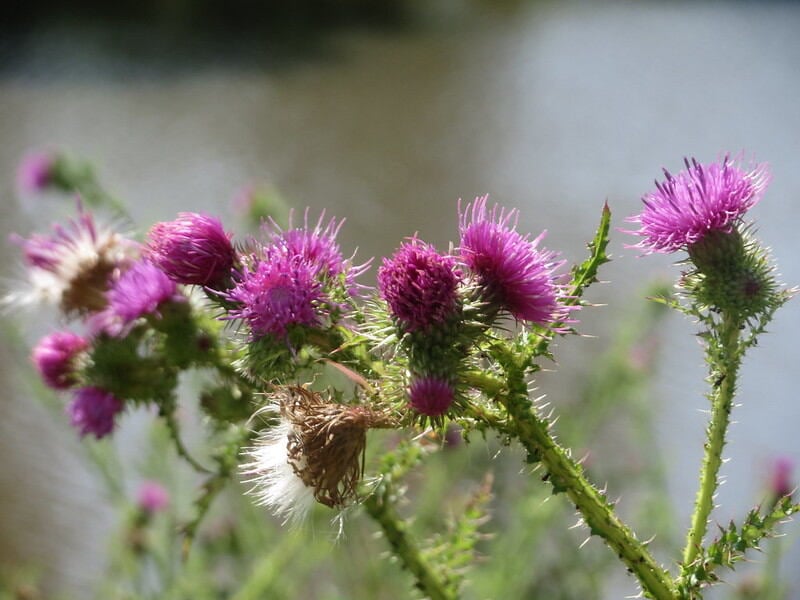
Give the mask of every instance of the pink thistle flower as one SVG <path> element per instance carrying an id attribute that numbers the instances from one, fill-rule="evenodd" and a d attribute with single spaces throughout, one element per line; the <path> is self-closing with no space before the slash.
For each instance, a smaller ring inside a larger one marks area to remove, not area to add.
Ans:
<path id="1" fill-rule="evenodd" d="M 25 155 L 18 166 L 16 182 L 18 190 L 23 193 L 37 193 L 42 191 L 49 186 L 52 181 L 57 158 L 53 153 L 46 151 L 36 151 Z"/>
<path id="2" fill-rule="evenodd" d="M 401 246 L 390 259 L 384 259 L 383 264 L 378 273 L 378 285 L 380 294 L 387 302 L 391 312 L 409 332 L 428 329 L 433 326 L 443 323 L 459 309 L 458 287 L 460 278 L 454 257 L 440 255 L 432 246 L 417 239 L 413 238 Z"/>
<path id="3" fill-rule="evenodd" d="M 114 231 L 96 226 L 91 214 L 79 206 L 79 216 L 64 226 L 55 225 L 49 235 L 35 234 L 27 239 L 16 236 L 11 238 L 22 247 L 24 261 L 28 267 L 28 274 L 32 290 L 9 295 L 6 299 L 7 304 L 27 304 L 39 300 L 48 301 L 59 305 L 66 314 L 84 314 L 100 310 L 106 306 L 105 293 L 114 274 L 128 263 L 133 244 Z"/>
<path id="4" fill-rule="evenodd" d="M 774 460 L 772 466 L 770 484 L 770 490 L 777 499 L 791 494 L 796 487 L 792 477 L 794 467 L 794 463 L 789 457 L 781 456 Z"/>
<path id="5" fill-rule="evenodd" d="M 461 257 L 476 276 L 480 285 L 484 287 L 486 299 L 500 309 L 507 311 L 517 319 L 545 325 L 565 318 L 568 309 L 559 300 L 560 287 L 556 282 L 555 270 L 565 261 L 555 261 L 556 253 L 536 248 L 543 237 L 543 233 L 532 241 L 515 231 L 518 214 L 516 210 L 506 211 L 496 205 L 489 211 L 486 206 L 488 195 L 477 198 L 460 213 Z"/>
<path id="6" fill-rule="evenodd" d="M 111 316 L 120 320 L 124 326 L 143 316 L 157 313 L 158 309 L 163 303 L 186 300 L 177 290 L 177 284 L 155 265 L 147 260 L 142 260 L 135 263 L 121 275 L 108 292 L 108 310 Z"/>
<path id="7" fill-rule="evenodd" d="M 32 360 L 37 370 L 46 384 L 53 389 L 67 389 L 77 382 L 75 370 L 75 358 L 89 347 L 88 341 L 82 337 L 69 331 L 58 331 L 50 334 L 41 339 L 32 352 Z"/>
<path id="8" fill-rule="evenodd" d="M 250 326 L 253 340 L 268 335 L 284 337 L 291 325 L 315 326 L 321 322 L 316 307 L 325 300 L 321 284 L 316 278 L 316 268 L 300 256 L 287 254 L 282 248 L 271 247 L 265 249 L 263 259 L 258 259 L 250 266 L 244 265 L 237 285 L 223 296 L 238 306 L 229 311 L 227 319 L 242 319 Z"/>
<path id="9" fill-rule="evenodd" d="M 411 407 L 420 413 L 429 417 L 437 417 L 444 414 L 452 404 L 455 398 L 455 393 L 451 384 L 443 378 L 435 376 L 422 376 L 414 379 L 411 383 L 408 392 Z"/>
<path id="10" fill-rule="evenodd" d="M 710 231 L 730 232 L 734 224 L 753 206 L 759 201 L 770 180 L 766 164 L 757 164 L 749 171 L 741 170 L 727 154 L 720 163 L 699 164 L 695 159 L 685 159 L 686 169 L 674 176 L 664 169 L 665 181 L 660 183 L 656 180 L 656 190 L 645 194 L 642 199 L 645 205 L 643 212 L 626 220 L 640 225 L 640 230 L 627 232 L 645 238 L 635 246 L 649 252 L 672 253 L 697 243 Z"/>
<path id="11" fill-rule="evenodd" d="M 87 387 L 77 390 L 71 402 L 67 408 L 67 412 L 70 417 L 71 424 L 79 430 L 81 437 L 91 434 L 99 439 L 111 433 L 115 425 L 115 417 L 123 408 L 123 403 L 111 393 L 96 387 Z"/>
<path id="12" fill-rule="evenodd" d="M 170 499 L 168 491 L 158 482 L 149 480 L 143 482 L 138 489 L 137 498 L 137 505 L 146 513 L 151 515 L 164 510 L 169 505 Z"/>
<path id="13" fill-rule="evenodd" d="M 173 221 L 156 223 L 149 231 L 145 251 L 147 257 L 173 280 L 178 283 L 202 285 L 214 288 L 223 287 L 230 277 L 236 258 L 236 254 L 231 242 L 231 236 L 225 232 L 221 223 L 218 219 L 198 213 L 183 212 Z"/>
<path id="14" fill-rule="evenodd" d="M 263 229 L 273 244 L 283 247 L 287 255 L 300 257 L 317 270 L 317 276 L 324 280 L 332 281 L 344 275 L 346 285 L 353 295 L 354 280 L 368 268 L 371 261 L 358 265 L 352 265 L 352 259 L 344 260 L 336 237 L 345 221 L 332 218 L 324 225 L 324 210 L 313 229 L 308 225 L 308 210 L 305 211 L 303 227 L 291 228 L 284 231 L 273 221 L 267 222 Z"/>

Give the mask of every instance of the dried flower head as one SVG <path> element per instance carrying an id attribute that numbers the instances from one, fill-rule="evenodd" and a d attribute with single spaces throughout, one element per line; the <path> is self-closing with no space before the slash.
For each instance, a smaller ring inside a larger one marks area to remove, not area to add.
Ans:
<path id="1" fill-rule="evenodd" d="M 455 392 L 451 383 L 444 378 L 436 376 L 421 376 L 413 379 L 408 390 L 409 403 L 414 410 L 428 417 L 437 417 L 443 415 L 453 403 L 455 398 Z"/>
<path id="2" fill-rule="evenodd" d="M 221 223 L 217 218 L 197 213 L 183 212 L 173 221 L 156 223 L 148 233 L 145 251 L 146 256 L 173 280 L 178 283 L 203 285 L 213 288 L 224 288 L 226 283 L 230 278 L 236 255 L 231 242 L 231 236 L 225 232 Z"/>
<path id="3" fill-rule="evenodd" d="M 427 330 L 432 326 L 443 323 L 457 312 L 459 306 L 458 289 L 460 277 L 454 257 L 441 255 L 430 245 L 414 238 L 400 246 L 391 259 L 384 259 L 383 264 L 378 273 L 378 286 L 380 294 L 388 303 L 391 313 L 402 325 L 405 330 L 410 332 Z"/>
<path id="4" fill-rule="evenodd" d="M 106 306 L 105 293 L 115 272 L 127 263 L 133 245 L 116 232 L 97 226 L 91 214 L 79 206 L 79 216 L 64 226 L 55 225 L 50 235 L 35 234 L 27 239 L 17 237 L 11 238 L 22 247 L 24 261 L 27 268 L 32 290 L 10 295 L 6 301 L 10 303 L 29 303 L 38 299 L 58 304 L 67 315 L 84 314 L 100 310 Z"/>
<path id="5" fill-rule="evenodd" d="M 507 311 L 518 320 L 546 325 L 565 317 L 567 309 L 559 300 L 560 287 L 556 282 L 555 270 L 562 265 L 564 261 L 557 261 L 555 253 L 537 248 L 545 233 L 532 241 L 515 231 L 518 215 L 516 210 L 506 211 L 496 204 L 490 211 L 487 207 L 488 195 L 477 198 L 460 213 L 461 257 L 475 275 L 483 288 L 485 299 L 498 309 Z"/>
<path id="6" fill-rule="evenodd" d="M 78 429 L 82 437 L 91 434 L 99 439 L 111 433 L 115 425 L 115 417 L 123 408 L 123 403 L 111 393 L 96 387 L 86 387 L 77 390 L 71 402 L 67 407 L 67 412 L 70 417 L 71 424 Z"/>
<path id="7" fill-rule="evenodd" d="M 37 370 L 46 384 L 53 389 L 66 389 L 77 383 L 75 358 L 89 347 L 89 342 L 82 337 L 69 331 L 58 331 L 48 335 L 41 339 L 32 352 L 32 360 Z"/>
<path id="8" fill-rule="evenodd" d="M 626 220 L 641 225 L 638 230 L 629 232 L 644 238 L 635 247 L 643 248 L 647 252 L 671 253 L 688 247 L 698 242 L 708 233 L 714 231 L 729 232 L 735 223 L 754 205 L 759 201 L 770 180 L 766 164 L 758 164 L 748 171 L 743 170 L 727 154 L 720 163 L 701 164 L 694 159 L 685 159 L 686 169 L 674 176 L 664 169 L 665 180 L 661 182 L 656 181 L 656 190 L 645 194 L 642 199 L 645 205 L 643 212 Z"/>
<path id="9" fill-rule="evenodd" d="M 366 431 L 370 428 L 384 428 L 394 426 L 394 421 L 387 415 L 364 405 L 343 405 L 324 399 L 321 395 L 299 387 L 282 387 L 277 397 L 278 405 L 269 408 L 279 410 L 280 420 L 278 425 L 267 430 L 254 448 L 247 450 L 251 461 L 243 466 L 243 472 L 254 485 L 253 491 L 259 504 L 266 505 L 279 516 L 294 521 L 301 519 L 315 500 L 329 507 L 343 507 L 356 496 L 357 488 L 363 474 L 363 462 L 366 443 Z"/>

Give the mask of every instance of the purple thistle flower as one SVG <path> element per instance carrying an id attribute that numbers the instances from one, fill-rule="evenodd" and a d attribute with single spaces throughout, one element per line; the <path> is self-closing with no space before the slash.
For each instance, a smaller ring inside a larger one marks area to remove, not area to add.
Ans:
<path id="1" fill-rule="evenodd" d="M 674 176 L 664 169 L 665 181 L 660 183 L 656 180 L 656 190 L 645 194 L 642 199 L 645 205 L 643 212 L 626 220 L 640 225 L 640 230 L 628 232 L 645 238 L 636 246 L 649 252 L 672 253 L 696 243 L 711 231 L 729 232 L 746 211 L 758 202 L 770 179 L 766 164 L 757 164 L 748 172 L 741 169 L 726 154 L 721 163 L 700 164 L 694 159 L 685 159 L 686 169 Z"/>
<path id="2" fill-rule="evenodd" d="M 477 277 L 479 284 L 484 287 L 486 299 L 497 307 L 510 313 L 517 319 L 545 325 L 565 318 L 567 309 L 558 299 L 560 287 L 556 282 L 555 270 L 564 263 L 555 259 L 556 253 L 536 248 L 544 233 L 532 241 L 515 231 L 518 214 L 516 210 L 505 211 L 496 204 L 489 212 L 486 204 L 488 195 L 478 198 L 459 214 L 461 241 L 460 251 L 462 259 Z"/>
<path id="3" fill-rule="evenodd" d="M 111 393 L 96 387 L 86 387 L 77 390 L 67 409 L 72 425 L 78 429 L 81 436 L 92 434 L 99 440 L 113 431 L 115 424 L 115 417 L 123 408 L 123 403 Z"/>
<path id="4" fill-rule="evenodd" d="M 316 278 L 316 268 L 298 255 L 288 255 L 284 249 L 274 246 L 264 249 L 264 258 L 255 260 L 253 265 L 243 267 L 239 280 L 235 287 L 225 294 L 226 299 L 239 306 L 230 310 L 227 319 L 242 319 L 248 323 L 254 340 L 267 335 L 284 337 L 290 325 L 318 326 L 320 319 L 316 307 L 325 300 L 321 284 Z"/>
<path id="5" fill-rule="evenodd" d="M 49 235 L 35 234 L 27 239 L 15 235 L 11 239 L 22 247 L 24 261 L 28 267 L 28 273 L 33 290 L 12 295 L 6 300 L 12 302 L 27 303 L 40 299 L 59 304 L 65 313 L 87 313 L 102 309 L 106 304 L 105 294 L 112 276 L 119 268 L 127 264 L 133 244 L 112 230 L 97 227 L 91 214 L 79 206 L 79 216 L 64 226 L 55 225 Z"/>
<path id="6" fill-rule="evenodd" d="M 170 497 L 168 492 L 159 482 L 147 480 L 143 482 L 139 488 L 137 494 L 137 505 L 147 514 L 153 514 L 162 511 L 169 505 Z"/>
<path id="7" fill-rule="evenodd" d="M 88 341 L 82 337 L 69 331 L 58 331 L 50 334 L 41 339 L 32 352 L 32 360 L 46 385 L 54 389 L 66 389 L 77 383 L 74 358 L 89 347 Z"/>
<path id="8" fill-rule="evenodd" d="M 402 324 L 407 331 L 425 330 L 434 325 L 442 324 L 458 310 L 458 286 L 461 278 L 456 269 L 456 262 L 453 257 L 441 255 L 430 245 L 413 237 L 409 242 L 403 243 L 390 259 L 384 259 L 383 264 L 378 273 L 378 286 L 380 294 L 387 302 L 391 312 Z"/>
<path id="9" fill-rule="evenodd" d="M 222 287 L 229 278 L 236 258 L 230 235 L 225 232 L 221 223 L 218 219 L 198 213 L 181 212 L 176 220 L 157 223 L 150 229 L 145 250 L 146 256 L 174 281 L 183 284 L 195 284 L 213 287 Z"/>
<path id="10" fill-rule="evenodd" d="M 52 180 L 57 159 L 53 153 L 46 151 L 35 151 L 24 156 L 19 165 L 17 171 L 17 189 L 23 193 L 37 193 L 42 191 L 49 186 Z"/>
<path id="11" fill-rule="evenodd" d="M 292 228 L 284 231 L 273 221 L 266 223 L 263 229 L 273 244 L 284 247 L 286 253 L 291 256 L 299 256 L 311 266 L 317 270 L 318 277 L 332 281 L 344 274 L 346 286 L 351 289 L 350 293 L 354 295 L 353 287 L 355 278 L 367 270 L 371 261 L 360 265 L 352 265 L 350 260 L 344 260 L 336 238 L 345 220 L 337 222 L 335 218 L 331 218 L 324 226 L 324 210 L 313 229 L 308 226 L 308 208 L 304 216 L 304 227 Z"/>
<path id="12" fill-rule="evenodd" d="M 773 462 L 771 474 L 770 489 L 773 495 L 778 498 L 791 494 L 795 488 L 795 485 L 792 478 L 792 474 L 794 466 L 794 462 L 789 458 L 785 456 L 777 457 Z"/>
<path id="13" fill-rule="evenodd" d="M 112 316 L 118 318 L 124 326 L 143 316 L 156 313 L 160 305 L 166 302 L 175 301 L 183 301 L 184 297 L 177 292 L 177 284 L 155 265 L 147 260 L 140 260 L 132 265 L 119 279 L 108 292 L 109 311 Z"/>
<path id="14" fill-rule="evenodd" d="M 408 391 L 409 403 L 417 412 L 430 417 L 436 417 L 445 413 L 452 404 L 455 398 L 455 393 L 453 387 L 447 380 L 436 376 L 422 376 L 414 379 L 411 383 Z"/>

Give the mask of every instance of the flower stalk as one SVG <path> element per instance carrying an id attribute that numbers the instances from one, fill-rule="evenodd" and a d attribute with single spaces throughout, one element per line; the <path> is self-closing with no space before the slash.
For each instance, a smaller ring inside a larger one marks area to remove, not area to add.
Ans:
<path id="1" fill-rule="evenodd" d="M 566 451 L 555 442 L 548 430 L 548 424 L 534 415 L 523 379 L 519 378 L 506 394 L 495 397 L 506 409 L 513 423 L 511 430 L 526 449 L 530 457 L 538 459 L 546 468 L 555 492 L 565 492 L 583 517 L 593 535 L 600 535 L 638 579 L 646 595 L 659 600 L 666 600 L 676 598 L 672 580 L 669 574 L 657 564 L 644 543 L 638 540 L 632 530 L 617 517 L 611 502 L 585 478 L 579 465 L 569 457 Z"/>
<path id="2" fill-rule="evenodd" d="M 409 536 L 404 522 L 394 509 L 392 486 L 385 479 L 376 491 L 365 500 L 363 505 L 368 515 L 379 524 L 386 539 L 392 549 L 393 554 L 400 560 L 405 568 L 415 577 L 417 587 L 432 600 L 455 600 L 457 597 L 445 584 L 429 563 L 424 558 L 420 549 Z"/>
<path id="3" fill-rule="evenodd" d="M 732 408 L 738 370 L 741 360 L 739 340 L 741 325 L 740 319 L 729 313 L 724 313 L 722 322 L 718 349 L 713 344 L 709 346 L 709 361 L 712 367 L 711 418 L 707 431 L 707 441 L 701 471 L 699 488 L 697 493 L 691 527 L 688 533 L 683 558 L 684 571 L 693 563 L 701 549 L 703 540 L 706 533 L 709 516 L 713 506 L 713 498 L 719 483 L 718 475 L 722 462 L 722 451 L 724 446 Z"/>

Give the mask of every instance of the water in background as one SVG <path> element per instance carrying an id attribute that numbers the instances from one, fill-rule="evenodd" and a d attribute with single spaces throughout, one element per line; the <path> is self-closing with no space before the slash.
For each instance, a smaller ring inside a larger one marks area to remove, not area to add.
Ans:
<path id="1" fill-rule="evenodd" d="M 774 178 L 763 202 L 753 211 L 762 237 L 775 250 L 786 282 L 800 283 L 798 224 L 800 188 L 800 75 L 800 6 L 793 4 L 619 3 L 537 4 L 489 10 L 440 3 L 413 26 L 300 31 L 283 37 L 162 31 L 150 26 L 59 21 L 3 36 L 0 54 L 0 235 L 46 226 L 50 217 L 34 202 L 16 202 L 12 178 L 17 159 L 27 149 L 51 144 L 95 160 L 107 185 L 128 202 L 138 224 L 169 219 L 179 210 L 202 210 L 226 216 L 234 193 L 248 182 L 272 181 L 296 204 L 348 218 L 341 239 L 344 249 L 359 247 L 359 256 L 384 256 L 413 232 L 443 248 L 456 237 L 456 201 L 488 192 L 500 203 L 521 208 L 521 231 L 549 231 L 546 243 L 572 262 L 579 260 L 607 199 L 621 228 L 663 165 L 676 171 L 687 153 L 707 161 L 730 149 L 770 162 Z M 97 575 L 111 517 L 80 460 L 75 439 L 26 398 L 7 392 L 0 430 L 0 556 L 44 557 L 49 579 L 79 596 Z M 745 363 L 728 456 L 717 519 L 736 518 L 758 500 L 769 459 L 781 453 L 800 461 L 795 336 L 800 324 L 800 305 L 796 300 L 780 313 L 771 333 Z M 681 523 L 688 523 L 704 434 L 703 364 L 690 324 L 675 316 L 666 341 L 666 359 L 659 378 L 658 443 L 668 461 L 670 490 Z M 594 287 L 588 299 L 607 306 L 581 311 L 582 330 L 598 337 L 561 341 L 558 371 L 578 373 L 605 344 L 646 283 L 655 277 L 674 277 L 677 271 L 664 256 L 639 260 L 618 231 L 610 244 L 615 260 L 603 272 L 612 285 Z M 8 391 L 26 359 L 0 345 L 0 375 Z M 556 404 L 574 391 L 557 374 L 544 376 L 542 386 Z M 15 251 L 2 245 L 0 277 L 14 278 Z M 40 316 L 28 316 L 31 341 L 44 331 Z M 800 594 L 800 573 L 788 568 L 796 594 Z M 800 559 L 797 543 L 785 564 L 796 565 Z"/>

